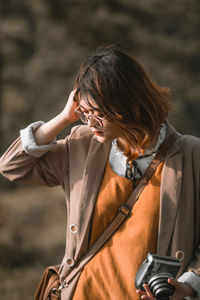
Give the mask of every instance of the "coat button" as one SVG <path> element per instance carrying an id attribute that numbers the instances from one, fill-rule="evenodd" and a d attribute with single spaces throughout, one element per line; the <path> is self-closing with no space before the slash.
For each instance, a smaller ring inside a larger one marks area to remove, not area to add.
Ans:
<path id="1" fill-rule="evenodd" d="M 179 250 L 180 251 L 177 251 L 175 256 L 177 256 L 175 257 L 181 261 L 185 260 L 184 259 L 184 257 L 185 255 L 183 251 Z"/>
<path id="2" fill-rule="evenodd" d="M 66 259 L 66 264 L 70 267 L 72 267 L 74 264 L 74 260 L 73 259 L 69 257 L 69 258 Z"/>
<path id="3" fill-rule="evenodd" d="M 78 231 L 78 226 L 74 224 L 72 224 L 71 223 L 70 228 L 71 233 L 76 234 Z"/>

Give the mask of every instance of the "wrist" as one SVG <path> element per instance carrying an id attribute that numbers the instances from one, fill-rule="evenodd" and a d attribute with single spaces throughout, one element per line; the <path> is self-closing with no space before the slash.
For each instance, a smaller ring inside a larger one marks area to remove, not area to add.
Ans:
<path id="1" fill-rule="evenodd" d="M 71 121 L 70 119 L 63 111 L 58 115 L 57 116 L 58 123 L 59 123 L 61 128 L 63 129 L 72 123 L 72 119 Z"/>
<path id="2" fill-rule="evenodd" d="M 58 116 L 58 117 L 63 125 L 63 129 L 73 123 L 77 121 L 78 119 L 76 115 L 75 116 L 71 116 L 69 115 L 63 110 Z"/>
<path id="3" fill-rule="evenodd" d="M 195 292 L 193 293 L 197 293 L 198 295 L 198 300 L 200 297 L 200 276 L 196 274 L 191 271 L 189 271 L 184 273 L 179 277 L 178 282 L 186 284 Z"/>
<path id="4" fill-rule="evenodd" d="M 196 292 L 192 289 L 190 285 L 186 283 L 180 283 L 180 284 L 183 288 L 183 297 L 185 298 L 186 297 L 193 296 Z"/>

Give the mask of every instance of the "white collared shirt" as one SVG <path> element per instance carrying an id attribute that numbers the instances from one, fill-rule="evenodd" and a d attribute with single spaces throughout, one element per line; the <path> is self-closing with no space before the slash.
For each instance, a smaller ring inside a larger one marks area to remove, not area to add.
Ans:
<path id="1" fill-rule="evenodd" d="M 167 129 L 166 123 L 162 123 L 161 126 L 160 132 L 158 136 L 157 142 L 155 147 L 150 150 L 145 150 L 144 156 L 140 155 L 136 160 L 137 166 L 142 174 L 144 174 L 146 170 L 155 156 L 157 151 L 164 141 L 166 137 Z M 118 148 L 117 144 L 117 140 L 113 140 L 111 150 L 109 156 L 109 161 L 112 168 L 115 173 L 121 176 L 125 177 L 126 167 L 127 158 L 122 151 Z M 141 176 L 139 172 L 136 172 L 136 179 L 139 179 Z"/>

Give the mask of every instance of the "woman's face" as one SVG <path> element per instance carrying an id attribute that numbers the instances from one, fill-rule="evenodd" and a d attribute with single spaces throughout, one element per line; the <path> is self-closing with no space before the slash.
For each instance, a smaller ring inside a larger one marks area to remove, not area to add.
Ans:
<path id="1" fill-rule="evenodd" d="M 121 130 L 116 124 L 105 119 L 103 115 L 99 109 L 96 103 L 92 100 L 90 100 L 91 105 L 95 108 L 94 109 L 87 104 L 82 98 L 79 102 L 79 105 L 81 110 L 85 115 L 87 117 L 93 115 L 91 116 L 96 116 L 102 118 L 102 121 L 103 127 L 99 129 L 94 127 L 93 126 L 90 120 L 88 118 L 88 125 L 91 129 L 92 132 L 96 138 L 99 142 L 104 143 L 114 140 L 114 139 L 123 138 L 123 135 Z"/>

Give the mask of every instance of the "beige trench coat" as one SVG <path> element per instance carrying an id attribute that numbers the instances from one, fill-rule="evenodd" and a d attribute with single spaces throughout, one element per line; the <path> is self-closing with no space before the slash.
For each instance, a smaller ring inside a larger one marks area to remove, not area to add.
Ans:
<path id="1" fill-rule="evenodd" d="M 93 210 L 110 150 L 111 143 L 101 144 L 94 138 L 88 126 L 78 126 L 73 128 L 72 133 L 64 140 L 58 141 L 56 145 L 48 152 L 40 158 L 36 158 L 27 154 L 23 151 L 20 137 L 14 142 L 0 159 L 0 172 L 11 181 L 24 183 L 45 185 L 50 186 L 61 185 L 65 191 L 67 207 L 67 220 L 68 226 L 66 237 L 66 249 L 59 275 L 64 278 L 71 268 L 66 264 L 67 258 L 73 258 L 75 262 L 87 251 L 90 225 Z M 167 153 L 162 174 L 160 204 L 160 219 L 157 244 L 157 254 L 175 256 L 177 251 L 183 251 L 185 254 L 185 259 L 180 274 L 186 270 L 192 268 L 200 275 L 200 203 L 199 195 L 200 193 L 200 139 L 190 136 L 180 136 Z M 79 274 L 68 288 L 64 289 L 62 293 L 62 299 L 71 299 Z M 77 227 L 77 233 L 70 232 L 70 224 L 75 224 Z M 172 126 L 168 125 L 168 135 L 174 130 Z"/>

